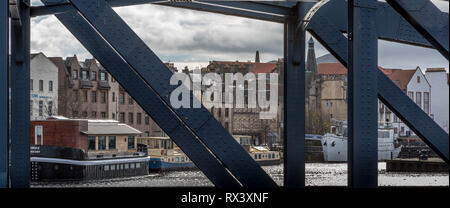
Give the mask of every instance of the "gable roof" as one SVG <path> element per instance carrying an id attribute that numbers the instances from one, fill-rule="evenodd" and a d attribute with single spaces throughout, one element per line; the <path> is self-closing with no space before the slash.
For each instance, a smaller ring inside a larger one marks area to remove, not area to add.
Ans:
<path id="1" fill-rule="evenodd" d="M 392 70 L 392 73 L 387 75 L 400 89 L 405 90 L 407 89 L 407 86 L 412 77 L 415 73 L 417 69 L 410 69 L 408 70 Z"/>

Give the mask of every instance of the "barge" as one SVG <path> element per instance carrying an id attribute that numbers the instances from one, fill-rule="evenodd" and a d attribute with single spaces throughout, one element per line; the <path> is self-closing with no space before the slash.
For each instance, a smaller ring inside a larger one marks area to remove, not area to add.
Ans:
<path id="1" fill-rule="evenodd" d="M 145 154 L 137 151 L 136 136 L 142 133 L 141 132 L 127 125 L 114 120 L 69 119 L 61 116 L 53 116 L 46 120 L 41 120 L 31 121 L 30 132 L 30 136 L 31 156 L 30 160 L 31 170 L 30 172 L 32 181 L 73 180 L 103 179 L 108 178 L 138 176 L 148 174 L 148 162 L 150 158 Z"/>
<path id="2" fill-rule="evenodd" d="M 143 154 L 135 155 L 120 156 L 108 158 L 94 159 L 88 159 L 87 156 L 83 150 L 75 148 L 53 146 L 33 145 L 30 147 L 31 153 L 30 161 L 31 169 L 31 181 L 51 181 L 74 180 L 107 179 L 106 178 L 126 177 L 144 175 L 148 174 L 148 165 L 149 157 Z"/>
<path id="3" fill-rule="evenodd" d="M 148 162 L 148 168 L 149 172 L 170 171 L 198 169 L 195 165 L 181 150 L 169 137 L 137 137 L 138 146 L 142 146 L 141 151 L 150 156 L 150 160 Z"/>
<path id="4" fill-rule="evenodd" d="M 245 135 L 233 135 L 233 136 L 238 143 L 242 145 L 242 146 L 258 164 L 262 166 L 269 165 L 277 165 L 281 163 L 281 155 L 279 151 L 271 151 L 268 147 L 264 146 L 259 146 L 253 145 L 252 138 L 251 136 Z"/>

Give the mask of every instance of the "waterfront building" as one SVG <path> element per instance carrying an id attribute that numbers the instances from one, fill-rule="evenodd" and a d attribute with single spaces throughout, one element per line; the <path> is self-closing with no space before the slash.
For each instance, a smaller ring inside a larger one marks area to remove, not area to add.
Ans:
<path id="1" fill-rule="evenodd" d="M 314 42 L 311 38 L 309 41 L 308 55 L 306 65 L 306 111 L 316 111 L 321 113 L 323 117 L 332 120 L 347 120 L 347 69 L 330 54 L 315 58 L 314 46 Z M 448 76 L 444 68 L 434 68 L 430 69 L 424 74 L 420 68 L 410 69 L 390 69 L 377 67 L 387 76 L 406 94 L 426 113 L 438 123 L 442 128 L 448 132 L 448 108 L 449 104 L 448 93 Z M 378 101 L 378 121 L 380 126 L 393 125 L 396 136 L 406 137 L 415 135 L 411 130 L 380 101 Z"/>
<path id="2" fill-rule="evenodd" d="M 449 91 L 448 74 L 444 68 L 428 68 L 426 71 L 425 76 L 431 86 L 431 103 L 430 107 L 431 107 L 430 115 L 436 122 L 439 125 L 448 133 L 449 131 Z"/>
<path id="3" fill-rule="evenodd" d="M 40 145 L 66 147 L 75 148 L 84 150 L 89 158 L 94 158 L 113 155 L 117 156 L 132 155 L 137 152 L 137 143 L 136 136 L 142 133 L 138 130 L 132 127 L 114 120 L 100 120 L 78 119 L 70 119 L 60 116 L 53 116 L 46 120 L 32 121 L 30 128 L 30 144 L 35 145 Z"/>
<path id="4" fill-rule="evenodd" d="M 45 119 L 50 116 L 58 114 L 58 91 L 59 93 L 58 84 L 58 67 L 48 58 L 42 53 L 30 54 L 30 120 L 41 120 Z"/>
<path id="5" fill-rule="evenodd" d="M 245 62 L 235 61 L 211 61 L 207 67 L 202 70 L 202 74 L 213 72 L 222 76 L 222 80 L 224 80 L 225 73 L 241 73 L 244 75 L 250 72 L 256 75 L 260 73 L 276 73 L 279 75 L 278 90 L 278 99 L 277 114 L 275 118 L 271 119 L 260 119 L 260 113 L 263 109 L 258 106 L 255 108 L 249 108 L 247 103 L 248 99 L 247 91 L 245 91 L 244 108 L 213 108 L 209 109 L 212 114 L 231 134 L 242 135 L 250 135 L 254 144 L 258 145 L 262 144 L 270 146 L 274 144 L 280 144 L 280 139 L 282 135 L 282 127 L 283 85 L 282 86 L 283 81 L 281 72 L 283 68 L 283 59 L 266 63 L 261 63 L 260 61 L 259 50 L 256 53 L 254 62 L 249 61 Z M 271 88 L 269 82 L 266 87 L 266 94 L 270 94 Z M 243 87 L 247 87 L 245 82 Z M 234 96 L 233 100 L 236 100 Z"/>
<path id="6" fill-rule="evenodd" d="M 406 69 L 402 70 L 398 69 L 384 69 L 384 73 L 412 100 L 428 115 L 432 117 L 431 112 L 431 86 L 425 75 L 423 73 L 421 69 L 418 67 L 415 69 Z M 392 124 L 394 129 L 394 133 L 398 136 L 404 137 L 415 136 L 415 135 L 392 111 L 379 101 L 379 121 L 380 125 L 388 123 Z"/>
<path id="7" fill-rule="evenodd" d="M 58 88 L 59 92 L 58 97 L 58 114 L 69 118 L 96 119 L 105 119 L 116 120 L 121 123 L 125 123 L 141 131 L 140 136 L 167 136 L 139 105 L 113 77 L 107 72 L 105 68 L 94 59 L 87 59 L 81 63 L 75 54 L 73 57 L 67 57 L 65 60 L 60 57 L 51 57 L 50 60 L 58 67 L 57 74 L 59 83 Z M 172 71 L 177 71 L 172 62 L 165 65 Z"/>

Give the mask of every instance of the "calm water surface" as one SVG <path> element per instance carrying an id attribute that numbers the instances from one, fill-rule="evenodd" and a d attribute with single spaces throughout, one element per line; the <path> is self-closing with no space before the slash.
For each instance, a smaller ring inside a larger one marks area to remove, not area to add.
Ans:
<path id="1" fill-rule="evenodd" d="M 31 187 L 169 187 L 202 186 L 214 186 L 200 171 L 174 171 L 176 172 L 156 173 L 145 176 L 122 178 L 99 180 L 95 180 L 75 182 L 54 182 L 50 183 L 46 182 L 32 183 Z M 449 186 L 449 173 L 387 173 L 385 170 L 387 164 L 380 162 L 378 166 L 378 180 L 380 186 Z M 312 163 L 306 163 L 306 184 L 309 186 L 346 186 L 347 182 L 347 167 L 346 163 L 340 164 Z M 274 166 L 263 166 L 263 169 L 281 186 L 283 182 L 283 165 L 278 165 Z"/>

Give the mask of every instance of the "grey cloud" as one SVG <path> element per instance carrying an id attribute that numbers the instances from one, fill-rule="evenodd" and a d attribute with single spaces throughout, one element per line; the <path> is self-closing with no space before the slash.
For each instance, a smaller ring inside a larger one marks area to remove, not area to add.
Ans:
<path id="1" fill-rule="evenodd" d="M 260 50 L 262 61 L 270 61 L 282 57 L 283 47 L 283 25 L 242 18 L 175 8 L 147 4 L 145 5 L 115 8 L 118 13 L 157 55 L 166 59 L 165 61 L 179 62 L 188 65 L 188 63 L 205 65 L 209 60 L 238 60 L 245 61 L 254 59 L 255 50 Z M 32 52 L 42 51 L 50 56 L 69 56 L 75 53 L 83 59 L 91 56 L 84 48 L 65 28 L 53 15 L 48 18 L 32 19 Z M 400 44 L 380 43 L 379 52 L 380 65 L 400 68 L 415 65 L 444 66 L 448 68 L 448 62 L 433 50 L 409 46 L 405 47 Z M 316 55 L 320 56 L 328 53 L 316 40 Z"/>

